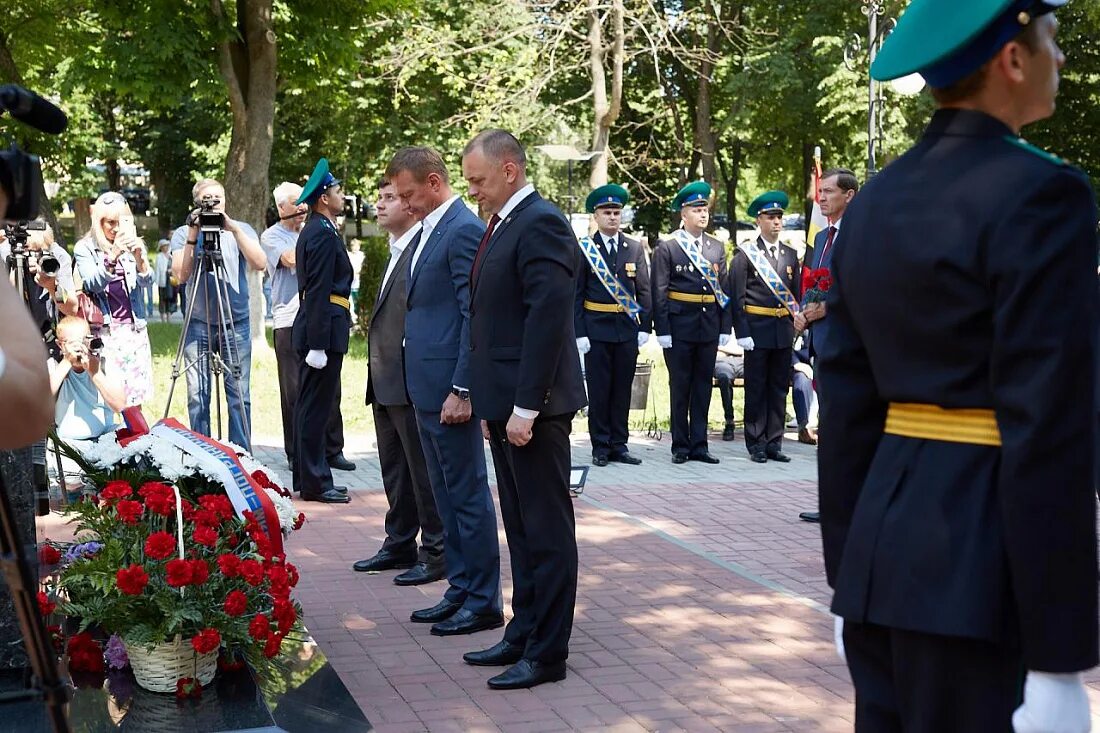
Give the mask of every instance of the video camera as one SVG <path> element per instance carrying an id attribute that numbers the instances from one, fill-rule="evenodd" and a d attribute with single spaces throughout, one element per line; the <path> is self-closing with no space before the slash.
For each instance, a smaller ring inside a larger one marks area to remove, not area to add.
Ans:
<path id="1" fill-rule="evenodd" d="M 28 248 L 29 231 L 45 231 L 46 223 L 40 220 L 11 222 L 6 228 L 6 235 L 11 246 L 11 251 L 7 259 L 7 265 L 9 270 L 31 263 L 35 264 L 40 272 L 49 277 L 56 277 L 60 270 L 61 264 L 57 257 L 49 252 Z"/>
<path id="2" fill-rule="evenodd" d="M 43 188 L 40 159 L 36 156 L 26 153 L 12 143 L 10 148 L 0 152 L 0 186 L 7 199 L 7 209 L 2 214 L 4 219 L 23 220 L 30 219 L 38 213 L 40 204 L 39 193 Z M 51 134 L 60 134 L 68 123 L 64 113 L 54 105 L 35 94 L 17 85 L 10 84 L 0 86 L 0 109 L 7 110 L 12 117 L 41 131 Z"/>

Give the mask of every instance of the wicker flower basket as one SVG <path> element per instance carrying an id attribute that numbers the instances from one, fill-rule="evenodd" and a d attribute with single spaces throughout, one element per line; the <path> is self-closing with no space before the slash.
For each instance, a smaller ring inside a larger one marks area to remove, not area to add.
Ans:
<path id="1" fill-rule="evenodd" d="M 201 655 L 195 652 L 189 643 L 183 642 L 178 635 L 173 642 L 157 645 L 150 650 L 141 645 L 126 644 L 127 653 L 136 682 L 144 689 L 156 692 L 175 692 L 178 678 L 195 678 L 204 686 L 211 682 L 217 670 L 217 651 Z"/>

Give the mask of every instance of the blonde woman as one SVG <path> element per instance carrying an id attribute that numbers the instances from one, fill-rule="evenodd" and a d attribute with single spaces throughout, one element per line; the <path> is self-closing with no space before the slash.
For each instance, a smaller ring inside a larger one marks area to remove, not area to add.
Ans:
<path id="1" fill-rule="evenodd" d="M 144 241 L 137 235 L 132 213 L 123 196 L 115 192 L 108 192 L 99 196 L 91 208 L 92 228 L 74 247 L 75 266 L 84 290 L 92 299 L 102 318 L 103 358 L 109 372 L 121 378 L 125 388 L 127 406 L 140 405 L 150 400 L 153 392 L 151 351 L 145 320 L 136 314 L 142 312 L 135 300 L 140 297 L 139 284 L 151 284 L 153 274 L 148 261 Z M 94 315 L 85 315 L 93 324 L 98 318 Z"/>

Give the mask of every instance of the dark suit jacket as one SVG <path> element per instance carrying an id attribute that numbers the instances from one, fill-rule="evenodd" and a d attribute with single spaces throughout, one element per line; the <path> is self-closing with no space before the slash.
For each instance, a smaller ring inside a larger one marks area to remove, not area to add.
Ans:
<path id="1" fill-rule="evenodd" d="M 405 336 L 406 304 L 408 262 L 420 239 L 418 234 L 409 243 L 400 255 L 389 278 L 381 288 L 372 312 L 368 334 L 368 372 L 366 394 L 366 405 L 375 403 L 385 406 L 409 405 L 409 401 L 405 379 L 405 357 L 403 343 Z"/>
<path id="2" fill-rule="evenodd" d="M 674 342 L 704 343 L 717 342 L 721 334 L 730 332 L 732 325 L 729 308 L 722 308 L 716 303 L 700 305 L 673 300 L 668 297 L 668 290 L 691 294 L 713 294 L 703 275 L 697 271 L 675 238 L 659 241 L 653 256 L 653 314 L 655 332 L 659 335 L 671 335 Z M 724 245 L 714 237 L 704 234 L 703 256 L 713 264 L 719 284 L 725 283 L 726 275 L 726 254 Z"/>
<path id="3" fill-rule="evenodd" d="M 831 269 L 832 259 L 843 232 L 843 228 L 838 229 L 833 242 L 827 252 L 823 252 L 828 232 L 828 227 L 815 235 L 813 246 L 807 249 L 803 262 L 803 270 L 824 268 Z M 817 346 L 814 342 L 827 338 L 829 319 L 826 314 L 826 317 L 811 324 L 805 335 L 806 344 L 810 351 L 811 355 L 816 355 Z"/>
<path id="4" fill-rule="evenodd" d="M 650 333 L 652 326 L 652 307 L 650 295 L 649 269 L 641 242 L 618 235 L 622 245 L 617 247 L 614 266 L 609 268 L 642 308 L 638 322 L 628 313 L 608 313 L 585 310 L 583 304 L 585 300 L 607 304 L 616 303 L 592 269 L 585 255 L 578 247 L 579 259 L 574 315 L 574 325 L 577 338 L 587 337 L 594 341 L 613 342 L 618 343 L 636 340 L 638 332 Z M 602 240 L 598 231 L 592 238 L 601 246 L 601 253 L 606 254 L 602 247 Z"/>
<path id="5" fill-rule="evenodd" d="M 730 291 L 734 328 L 737 338 L 752 337 L 756 348 L 791 348 L 794 338 L 793 318 L 789 315 L 781 317 L 755 315 L 746 313 L 744 309 L 746 305 L 774 308 L 784 305 L 771 291 L 751 263 L 746 253 L 739 248 L 732 261 L 729 274 L 728 290 Z M 796 252 L 781 242 L 778 246 L 778 262 L 771 262 L 777 273 L 796 298 L 800 296 L 801 268 Z M 767 248 L 759 236 L 754 242 L 746 243 L 745 247 Z"/>
<path id="6" fill-rule="evenodd" d="M 438 412 L 453 386 L 469 389 L 471 380 L 469 362 L 469 279 L 474 256 L 485 227 L 479 218 L 469 210 L 460 197 L 452 203 L 426 241 L 420 243 L 422 250 L 415 269 L 409 277 L 405 326 L 406 378 L 411 401 L 420 410 Z"/>
<path id="7" fill-rule="evenodd" d="M 292 338 L 296 351 L 323 350 L 347 354 L 350 334 L 351 318 L 349 308 L 330 302 L 330 294 L 350 298 L 353 270 L 349 256 L 342 240 L 331 221 L 319 214 L 311 214 L 298 238 L 296 246 L 296 268 L 298 275 L 301 305 L 293 327 Z"/>
<path id="8" fill-rule="evenodd" d="M 475 413 L 488 420 L 507 420 L 515 406 L 539 411 L 541 416 L 555 416 L 574 412 L 587 404 L 573 326 L 573 309 L 578 246 L 569 224 L 559 210 L 535 192 L 523 199 L 495 230 L 484 251 L 472 289 L 470 309 L 470 342 L 471 396 Z"/>
<path id="9" fill-rule="evenodd" d="M 844 243 L 835 253 L 828 301 L 829 337 L 819 348 L 820 419 L 819 492 L 827 576 L 835 591 L 833 610 L 846 618 L 918 631 L 1021 644 L 1025 667 L 1059 674 L 1093 667 L 1098 661 L 1096 501 L 1098 333 L 1100 311 L 1095 250 L 1096 204 L 1086 177 L 1079 171 L 1025 145 L 1000 121 L 974 110 L 938 110 L 918 144 L 870 180 L 844 213 Z M 883 433 L 890 401 L 994 410 L 1002 446 L 915 439 Z"/>

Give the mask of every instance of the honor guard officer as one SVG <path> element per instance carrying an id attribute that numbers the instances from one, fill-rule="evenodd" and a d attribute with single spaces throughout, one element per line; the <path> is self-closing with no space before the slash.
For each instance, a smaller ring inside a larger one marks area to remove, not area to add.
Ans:
<path id="1" fill-rule="evenodd" d="M 737 342 L 745 351 L 744 374 L 745 403 L 744 408 L 746 444 L 752 461 L 762 464 L 769 459 L 782 462 L 791 460 L 781 450 L 784 429 L 786 398 L 790 382 L 792 351 L 794 336 L 793 313 L 799 312 L 798 300 L 801 271 L 797 253 L 791 248 L 779 242 L 783 214 L 788 204 L 788 196 L 782 191 L 768 191 L 755 199 L 748 208 L 748 216 L 755 217 L 760 233 L 756 240 L 739 248 L 730 266 L 729 285 L 732 299 L 731 310 Z"/>
<path id="2" fill-rule="evenodd" d="M 705 233 L 709 218 L 709 205 L 712 189 L 706 182 L 698 181 L 683 187 L 672 202 L 672 210 L 680 212 L 683 224 L 669 239 L 659 242 L 653 254 L 653 281 L 654 325 L 670 376 L 671 423 L 673 464 L 693 460 L 713 464 L 720 461 L 708 452 L 707 425 L 717 347 L 728 344 L 732 324 L 728 308 L 729 298 L 721 285 L 726 275 L 726 258 L 724 244 Z"/>
<path id="3" fill-rule="evenodd" d="M 586 210 L 594 215 L 598 230 L 593 236 L 579 240 L 585 261 L 577 279 L 575 321 L 578 350 L 584 357 L 589 404 L 588 419 L 594 466 L 606 466 L 610 460 L 635 466 L 642 461 L 627 451 L 628 425 L 631 390 L 639 349 L 649 338 L 652 320 L 648 266 L 641 242 L 624 237 L 620 230 L 622 208 L 629 200 L 629 193 L 621 185 L 609 184 L 592 190 L 586 200 Z"/>
<path id="4" fill-rule="evenodd" d="M 348 349 L 351 322 L 349 301 L 353 272 L 349 256 L 335 225 L 336 217 L 343 213 L 343 197 L 339 181 L 330 174 L 327 159 L 321 157 L 295 204 L 307 203 L 310 215 L 298 238 L 295 255 L 299 281 L 300 310 L 293 327 L 293 344 L 301 359 L 298 397 L 295 413 L 297 471 L 294 475 L 294 486 L 304 500 L 346 504 L 349 500 L 345 487 L 334 487 L 330 467 L 326 459 L 326 426 L 338 392 L 343 358 Z"/>
<path id="5" fill-rule="evenodd" d="M 1089 730 L 1089 703 L 1081 673 L 1098 663 L 1096 495 L 1098 334 L 1100 303 L 1096 273 L 1096 199 L 1083 172 L 1020 139 L 1021 127 L 1052 115 L 1063 56 L 1056 42 L 1055 0 L 913 0 L 870 68 L 879 81 L 920 72 L 938 106 L 916 145 L 870 180 L 845 212 L 844 241 L 831 262 L 834 283 L 828 295 L 829 337 L 818 344 L 820 392 L 819 494 L 826 569 L 856 695 L 855 731 L 1014 731 L 1018 733 Z"/>

